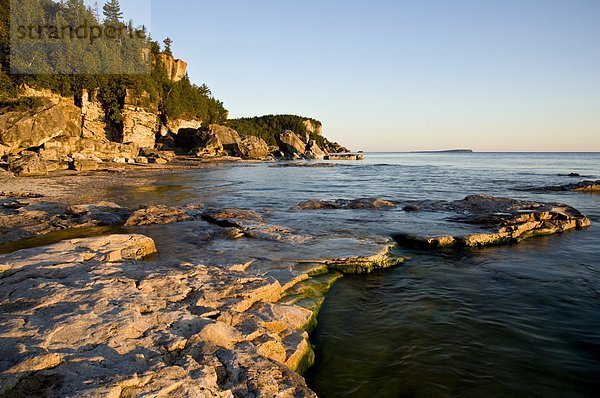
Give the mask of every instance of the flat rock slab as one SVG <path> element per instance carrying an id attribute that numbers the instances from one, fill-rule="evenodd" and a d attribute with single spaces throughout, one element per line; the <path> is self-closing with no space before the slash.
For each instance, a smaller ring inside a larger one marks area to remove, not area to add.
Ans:
<path id="1" fill-rule="evenodd" d="M 480 195 L 474 195 L 458 201 L 424 201 L 407 203 L 405 209 L 411 212 L 438 213 L 442 215 L 447 223 L 460 225 L 463 232 L 459 234 L 450 234 L 446 231 L 434 232 L 427 235 L 416 235 L 409 233 L 401 233 L 395 234 L 394 238 L 399 244 L 407 246 L 434 247 L 477 247 L 510 243 L 515 243 L 531 237 L 561 233 L 569 230 L 587 228 L 591 223 L 589 219 L 573 207 L 564 204 L 554 203 L 543 203 L 502 198 Z"/>
<path id="2" fill-rule="evenodd" d="M 302 378 L 291 369 L 299 366 L 311 351 L 305 327 L 311 318 L 312 312 L 297 306 L 278 303 L 284 291 L 282 285 L 274 279 L 246 273 L 243 266 L 227 269 L 188 263 L 139 261 L 156 250 L 152 239 L 141 235 L 111 235 L 95 238 L 69 240 L 50 246 L 24 250 L 0 257 L 0 396 L 94 397 L 99 396 L 178 396 L 201 397 L 273 396 L 282 397 L 314 397 Z"/>

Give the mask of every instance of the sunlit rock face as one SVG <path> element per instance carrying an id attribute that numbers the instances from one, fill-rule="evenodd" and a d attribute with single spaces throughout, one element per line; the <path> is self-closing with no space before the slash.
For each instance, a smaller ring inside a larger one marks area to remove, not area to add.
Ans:
<path id="1" fill-rule="evenodd" d="M 172 56 L 167 54 L 160 54 L 161 60 L 166 69 L 168 78 L 173 82 L 177 82 L 184 78 L 187 70 L 187 63 L 180 59 L 176 59 Z"/>

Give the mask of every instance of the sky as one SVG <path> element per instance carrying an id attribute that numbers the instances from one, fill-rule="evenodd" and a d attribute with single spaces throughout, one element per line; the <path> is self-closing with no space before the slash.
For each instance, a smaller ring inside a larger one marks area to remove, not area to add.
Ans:
<path id="1" fill-rule="evenodd" d="M 301 1 L 269 0 L 120 0 L 127 18 L 149 25 L 154 39 L 172 38 L 174 54 L 189 63 L 188 73 L 193 83 L 206 83 L 230 111 L 230 118 L 270 114 L 296 114 L 315 118 L 323 122 L 325 135 L 355 150 L 376 151 L 401 151 L 467 148 L 479 151 L 600 151 L 600 0 L 369 0 L 305 0 Z"/>

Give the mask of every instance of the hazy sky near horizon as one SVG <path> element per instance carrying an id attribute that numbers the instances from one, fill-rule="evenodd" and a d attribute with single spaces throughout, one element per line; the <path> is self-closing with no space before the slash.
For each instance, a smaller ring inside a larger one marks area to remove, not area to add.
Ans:
<path id="1" fill-rule="evenodd" d="M 397 151 L 469 148 L 479 151 L 600 151 L 600 0 L 428 0 L 416 1 L 384 0 L 315 0 L 293 1 L 269 0 L 152 0 L 151 5 L 151 32 L 156 40 L 172 37 L 174 53 L 189 63 L 189 74 L 192 82 L 208 84 L 215 96 L 223 101 L 233 117 L 289 113 L 313 117 L 323 121 L 326 136 L 357 150 L 376 151 Z M 138 5 L 147 0 L 120 0 L 129 18 L 147 23 L 148 14 Z"/>

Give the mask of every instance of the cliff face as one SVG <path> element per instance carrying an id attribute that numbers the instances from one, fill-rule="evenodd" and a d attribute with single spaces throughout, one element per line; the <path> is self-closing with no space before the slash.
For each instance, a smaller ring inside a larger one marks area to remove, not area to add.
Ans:
<path id="1" fill-rule="evenodd" d="M 122 111 L 123 119 L 123 125 L 122 142 L 126 144 L 132 144 L 140 148 L 152 148 L 155 146 L 156 134 L 159 130 L 158 104 L 150 98 L 149 94 L 145 91 L 137 95 L 130 90 L 127 90 L 127 94 L 125 99 L 124 108 Z"/>
<path id="2" fill-rule="evenodd" d="M 161 54 L 161 61 L 165 66 L 167 73 L 168 78 L 173 82 L 179 81 L 185 76 L 187 69 L 187 63 L 180 59 L 176 59 L 171 55 L 165 54 Z"/>

